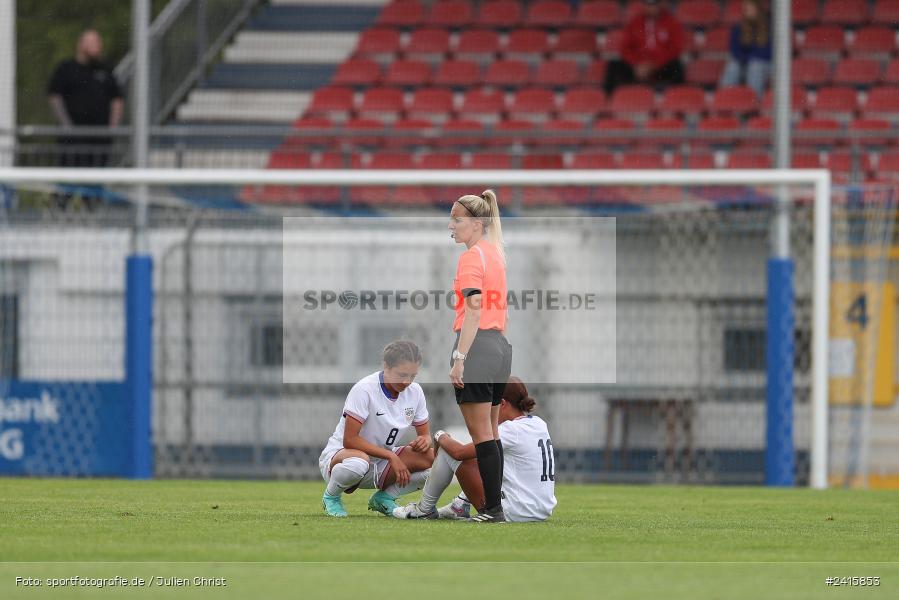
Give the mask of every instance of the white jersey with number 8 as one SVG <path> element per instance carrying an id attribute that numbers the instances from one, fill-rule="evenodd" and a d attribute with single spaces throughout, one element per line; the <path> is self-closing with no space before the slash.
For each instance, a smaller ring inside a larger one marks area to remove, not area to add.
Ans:
<path id="1" fill-rule="evenodd" d="M 411 428 L 426 423 L 429 419 L 424 392 L 419 384 L 413 383 L 401 392 L 397 398 L 392 398 L 383 382 L 383 372 L 379 371 L 363 378 L 354 385 L 347 396 L 342 415 L 322 454 L 322 459 L 328 458 L 338 451 L 344 448 L 343 442 L 346 419 L 353 419 L 362 423 L 360 436 L 368 442 L 388 450 L 393 448 Z"/>
<path id="2" fill-rule="evenodd" d="M 557 503 L 554 493 L 555 466 L 552 443 L 546 423 L 539 416 L 527 415 L 499 424 L 499 433 L 503 446 L 504 461 L 502 490 L 503 494 L 502 504 L 505 515 L 510 521 L 534 521 L 548 519 Z"/>

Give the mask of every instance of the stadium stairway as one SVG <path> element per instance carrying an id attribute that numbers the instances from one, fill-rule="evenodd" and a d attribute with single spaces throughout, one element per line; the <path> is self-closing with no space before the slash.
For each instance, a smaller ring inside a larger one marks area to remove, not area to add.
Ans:
<path id="1" fill-rule="evenodd" d="M 196 126 L 219 125 L 277 126 L 290 124 L 306 110 L 313 92 L 330 81 L 338 65 L 348 58 L 356 45 L 360 32 L 371 25 L 379 13 L 384 0 L 272 0 L 255 13 L 223 53 L 223 58 L 177 110 L 175 124 Z M 189 140 L 176 150 L 174 140 L 162 140 L 151 156 L 152 166 L 159 167 L 211 168 L 263 168 L 267 165 L 271 151 L 280 143 L 279 139 L 262 135 L 256 138 L 242 139 L 240 143 L 213 137 L 205 137 Z"/>

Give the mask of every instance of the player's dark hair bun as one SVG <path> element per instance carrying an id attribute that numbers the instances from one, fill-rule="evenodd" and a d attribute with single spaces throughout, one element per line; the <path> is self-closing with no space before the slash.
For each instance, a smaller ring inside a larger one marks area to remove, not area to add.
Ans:
<path id="1" fill-rule="evenodd" d="M 529 396 L 527 389 L 523 381 L 519 378 L 515 376 L 511 376 L 508 381 L 503 396 L 504 399 L 517 409 L 525 413 L 530 413 L 534 408 L 536 404 L 536 400 Z"/>

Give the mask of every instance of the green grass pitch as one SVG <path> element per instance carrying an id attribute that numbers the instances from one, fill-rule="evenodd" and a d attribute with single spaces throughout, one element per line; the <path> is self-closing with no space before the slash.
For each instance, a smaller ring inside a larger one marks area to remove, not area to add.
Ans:
<path id="1" fill-rule="evenodd" d="M 370 595 L 431 598 L 740 598 L 767 598 L 899 597 L 899 492 L 705 487 L 558 485 L 558 509 L 549 523 L 484 526 L 453 522 L 399 522 L 365 510 L 368 490 L 347 497 L 348 519 L 330 519 L 319 508 L 323 484 L 316 482 L 148 481 L 0 479 L 0 598 L 73 597 L 245 597 L 362 598 Z M 117 574 L 129 577 L 225 577 L 228 587 L 192 585 L 94 589 L 87 587 L 47 588 L 50 577 L 111 577 Z M 825 577 L 880 577 L 879 587 L 826 586 Z M 40 587 L 16 584 L 16 577 L 36 577 L 45 582 Z"/>

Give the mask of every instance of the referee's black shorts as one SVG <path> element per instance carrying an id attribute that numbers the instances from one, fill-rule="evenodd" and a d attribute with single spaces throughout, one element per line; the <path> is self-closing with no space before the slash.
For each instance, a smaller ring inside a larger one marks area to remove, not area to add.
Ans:
<path id="1" fill-rule="evenodd" d="M 457 403 L 470 402 L 489 402 L 494 406 L 499 405 L 511 373 L 512 355 L 512 346 L 501 332 L 494 329 L 479 329 L 464 361 L 463 388 L 454 388 Z M 453 350 L 457 350 L 459 338 L 458 332 Z M 451 357 L 450 366 L 454 363 Z"/>

